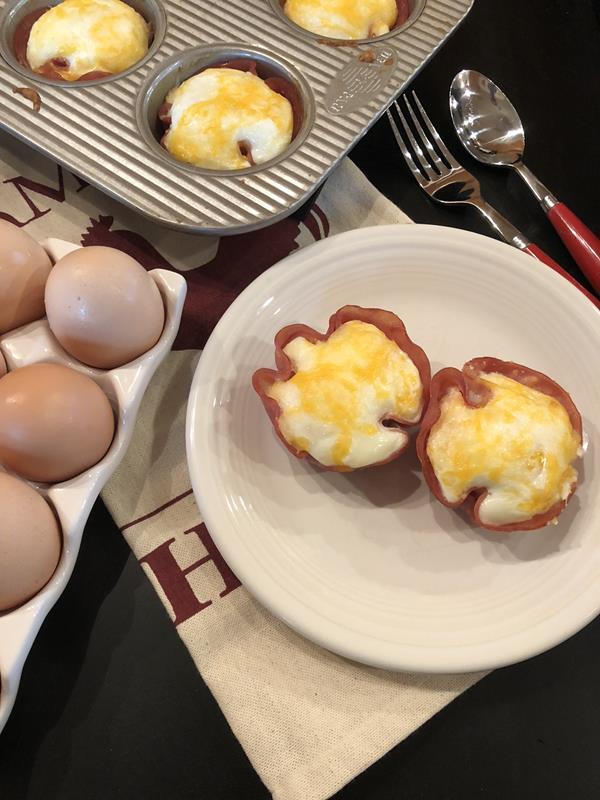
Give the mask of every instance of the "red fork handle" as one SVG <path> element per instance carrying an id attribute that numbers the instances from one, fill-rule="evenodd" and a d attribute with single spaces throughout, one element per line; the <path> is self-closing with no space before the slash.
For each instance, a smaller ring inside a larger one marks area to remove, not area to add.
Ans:
<path id="1" fill-rule="evenodd" d="M 600 293 L 600 239 L 572 212 L 562 203 L 558 203 L 548 210 L 547 215 L 558 234 L 581 270 L 586 276 L 596 291 Z"/>
<path id="2" fill-rule="evenodd" d="M 530 243 L 522 250 L 543 263 L 544 263 L 562 276 L 581 291 L 596 307 L 600 309 L 600 301 L 595 297 L 580 284 L 565 270 L 555 261 L 539 247 L 536 244 Z"/>

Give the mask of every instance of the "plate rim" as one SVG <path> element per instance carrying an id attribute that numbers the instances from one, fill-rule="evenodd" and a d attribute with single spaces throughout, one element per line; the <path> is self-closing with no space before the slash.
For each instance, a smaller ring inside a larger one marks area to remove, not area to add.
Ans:
<path id="1" fill-rule="evenodd" d="M 409 657 L 400 660 L 357 650 L 343 640 L 331 641 L 328 635 L 322 635 L 309 623 L 291 617 L 278 604 L 271 591 L 265 591 L 246 569 L 242 558 L 237 557 L 235 541 L 222 531 L 213 511 L 210 498 L 206 499 L 200 478 L 202 448 L 198 444 L 198 431 L 202 428 L 197 417 L 203 389 L 210 386 L 210 377 L 203 388 L 204 372 L 220 334 L 229 322 L 263 285 L 276 292 L 280 281 L 293 282 L 295 262 L 321 249 L 325 251 L 338 241 L 390 232 L 401 236 L 419 234 L 436 237 L 453 237 L 459 240 L 476 242 L 513 256 L 515 266 L 530 270 L 534 279 L 560 290 L 586 314 L 600 322 L 600 311 L 571 283 L 547 266 L 523 252 L 489 236 L 447 226 L 411 223 L 398 223 L 387 225 L 376 225 L 341 232 L 294 251 L 260 274 L 238 295 L 219 320 L 205 346 L 195 369 L 188 398 L 186 417 L 186 454 L 191 484 L 198 508 L 220 552 L 250 594 L 271 613 L 298 634 L 328 651 L 365 665 L 396 672 L 443 674 L 474 672 L 498 668 L 522 661 L 540 654 L 563 642 L 581 630 L 600 613 L 600 605 L 559 630 L 537 639 L 534 646 L 523 646 L 507 655 L 482 655 L 461 660 L 456 651 L 483 650 L 485 645 L 420 646 L 409 646 L 406 650 L 452 651 L 456 657 L 437 666 L 430 663 L 423 667 L 417 659 Z M 315 617 L 313 610 L 303 606 L 302 614 Z M 498 637 L 495 642 L 515 637 L 511 634 L 505 637 Z"/>

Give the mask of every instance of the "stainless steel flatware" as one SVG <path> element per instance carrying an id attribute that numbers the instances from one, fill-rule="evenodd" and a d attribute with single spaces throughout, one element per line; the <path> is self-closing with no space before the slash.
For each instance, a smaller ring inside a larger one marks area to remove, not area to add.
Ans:
<path id="1" fill-rule="evenodd" d="M 490 80 L 480 73 L 472 70 L 463 70 L 456 75 L 452 82 L 450 92 L 450 109 L 455 129 L 463 145 L 472 156 L 484 164 L 512 168 L 518 173 L 538 200 L 552 224 L 577 263 L 596 290 L 600 292 L 600 239 L 572 212 L 551 193 L 523 163 L 525 140 L 523 125 L 517 112 L 505 94 Z"/>
<path id="2" fill-rule="evenodd" d="M 420 187 L 436 202 L 451 205 L 468 205 L 476 208 L 502 239 L 546 264 L 562 275 L 584 293 L 599 308 L 600 302 L 539 247 L 531 242 L 510 222 L 491 206 L 482 196 L 479 183 L 476 178 L 457 162 L 440 137 L 416 95 L 412 92 L 413 107 L 404 94 L 404 104 L 414 126 L 414 134 L 398 102 L 394 102 L 387 112 L 388 118 L 399 147 L 408 166 Z M 391 109 L 395 110 L 404 131 L 404 136 L 400 131 Z"/>

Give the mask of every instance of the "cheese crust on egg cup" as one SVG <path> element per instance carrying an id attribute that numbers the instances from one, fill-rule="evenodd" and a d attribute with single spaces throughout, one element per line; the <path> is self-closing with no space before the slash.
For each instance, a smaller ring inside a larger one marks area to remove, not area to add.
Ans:
<path id="1" fill-rule="evenodd" d="M 324 44 L 331 44 L 335 46 L 353 45 L 358 42 L 362 42 L 373 41 L 394 32 L 398 28 L 402 27 L 409 19 L 413 10 L 410 5 L 409 0 L 395 0 L 396 10 L 396 18 L 387 31 L 379 32 L 371 30 L 366 37 L 358 36 L 354 37 L 346 36 L 334 36 L 303 25 L 290 14 L 286 11 L 287 0 L 277 0 L 277 4 L 281 10 L 283 18 L 293 25 L 298 29 L 307 33 L 313 37 L 318 37 L 320 42 Z"/>
<path id="2" fill-rule="evenodd" d="M 304 110 L 302 101 L 299 91 L 291 80 L 280 75 L 272 74 L 261 61 L 253 58 L 236 58 L 205 65 L 173 88 L 171 92 L 193 78 L 209 70 L 218 69 L 231 69 L 243 72 L 247 72 L 261 79 L 267 87 L 287 100 L 290 104 L 292 115 L 292 128 L 290 141 L 284 151 L 291 146 L 300 131 L 304 118 Z M 192 167 L 197 166 L 191 161 L 180 160 L 167 148 L 166 139 L 171 127 L 171 111 L 172 105 L 166 97 L 158 110 L 158 121 L 164 132 L 160 139 L 161 147 L 179 164 L 184 164 Z M 256 166 L 252 154 L 252 149 L 248 142 L 239 141 L 238 145 L 241 155 L 247 159 L 250 167 Z M 239 169 L 222 167 L 215 171 L 235 173 Z M 270 162 L 263 162 L 258 166 L 264 166 Z M 210 171 L 211 167 L 198 167 Z"/>
<path id="3" fill-rule="evenodd" d="M 497 373 L 557 400 L 564 408 L 574 431 L 582 442 L 582 423 L 580 414 L 567 391 L 546 375 L 522 365 L 491 357 L 478 357 L 464 364 L 462 371 L 455 368 L 444 368 L 434 375 L 431 382 L 429 404 L 422 420 L 416 443 L 417 454 L 422 467 L 424 477 L 432 493 L 439 502 L 452 509 L 463 508 L 474 523 L 481 528 L 497 532 L 528 531 L 542 528 L 555 520 L 565 508 L 577 487 L 577 479 L 572 483 L 567 497 L 555 503 L 545 511 L 522 521 L 496 525 L 483 522 L 478 511 L 488 493 L 488 488 L 471 488 L 466 495 L 454 503 L 446 499 L 428 454 L 427 447 L 431 431 L 441 416 L 441 405 L 445 395 L 455 387 L 461 394 L 467 407 L 476 408 L 485 406 L 492 392 L 479 379 L 481 375 Z"/>
<path id="4" fill-rule="evenodd" d="M 395 459 L 405 451 L 411 440 L 407 434 L 394 452 L 382 460 L 354 468 L 344 465 L 325 465 L 306 451 L 298 449 L 287 440 L 280 427 L 279 420 L 282 411 L 278 402 L 267 394 L 274 383 L 287 381 L 295 374 L 294 365 L 283 349 L 293 340 L 300 337 L 312 344 L 325 341 L 345 323 L 353 321 L 365 322 L 377 328 L 411 360 L 419 375 L 422 387 L 421 411 L 418 419 L 409 421 L 388 415 L 379 420 L 380 423 L 389 422 L 392 428 L 398 428 L 403 431 L 420 423 L 428 406 L 431 371 L 429 360 L 423 349 L 411 340 L 401 319 L 393 313 L 386 310 L 348 305 L 341 308 L 331 316 L 326 332 L 322 333 L 304 324 L 290 324 L 277 333 L 274 340 L 276 369 L 262 368 L 254 372 L 252 379 L 253 388 L 259 396 L 272 423 L 277 436 L 290 453 L 300 459 L 305 459 L 326 471 L 349 472 L 385 464 Z"/>

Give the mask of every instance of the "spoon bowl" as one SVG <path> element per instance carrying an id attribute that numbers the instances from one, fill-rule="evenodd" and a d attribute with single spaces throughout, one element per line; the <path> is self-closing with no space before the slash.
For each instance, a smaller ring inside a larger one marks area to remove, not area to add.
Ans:
<path id="1" fill-rule="evenodd" d="M 513 166 L 522 161 L 525 144 L 525 138 L 523 126 L 516 110 L 504 93 L 490 80 L 480 73 L 472 70 L 462 70 L 453 79 L 450 90 L 450 109 L 454 126 L 461 141 L 467 150 L 473 157 L 486 164 L 497 166 Z"/>
<path id="2" fill-rule="evenodd" d="M 450 111 L 455 129 L 461 142 L 472 157 L 487 165 L 509 167 L 517 172 L 541 205 L 555 229 L 575 260 L 594 288 L 600 294 L 600 240 L 579 218 L 554 196 L 523 162 L 525 142 L 524 130 L 519 115 L 504 93 L 487 77 L 474 70 L 462 70 L 453 79 L 450 90 Z"/>

